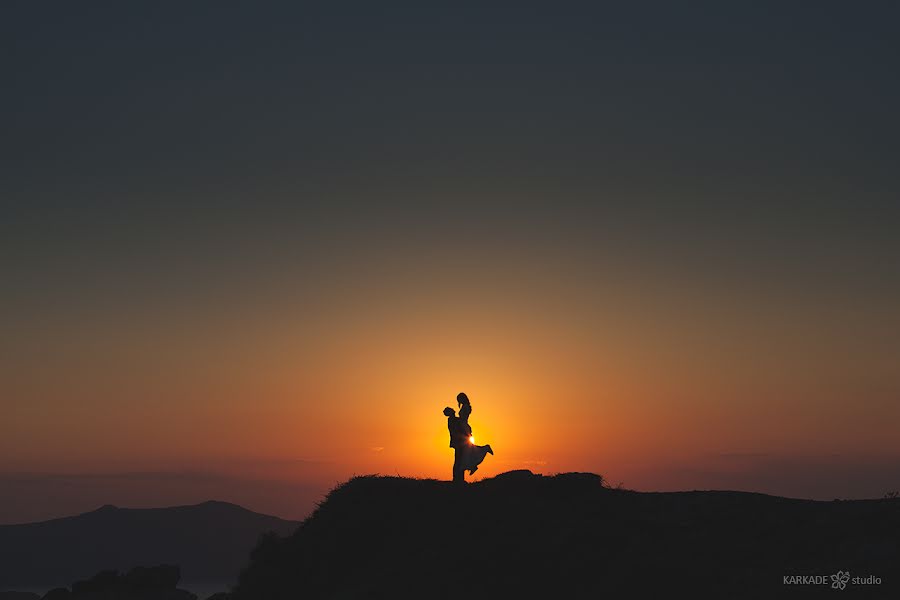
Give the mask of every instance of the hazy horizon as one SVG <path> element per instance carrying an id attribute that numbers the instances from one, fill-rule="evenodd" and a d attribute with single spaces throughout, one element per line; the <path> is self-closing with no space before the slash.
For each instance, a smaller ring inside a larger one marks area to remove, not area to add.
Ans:
<path id="1" fill-rule="evenodd" d="M 108 504 L 123 508 L 152 508 L 196 504 L 211 500 L 230 502 L 256 512 L 299 521 L 307 517 L 328 491 L 350 477 L 369 473 L 350 473 L 343 478 L 328 480 L 328 476 L 304 476 L 284 464 L 274 462 L 269 466 L 237 475 L 221 470 L 193 470 L 75 473 L 0 473 L 0 483 L 6 492 L 0 503 L 0 525 L 40 521 L 90 512 Z M 617 479 L 614 473 L 600 473 L 609 483 L 638 491 L 733 490 L 823 501 L 882 498 L 886 493 L 896 491 L 896 487 L 879 487 L 878 481 L 897 481 L 900 476 L 900 460 L 870 456 L 866 468 L 860 468 L 857 460 L 840 456 L 822 457 L 778 457 L 762 455 L 722 455 L 679 465 L 633 468 L 634 481 Z M 544 464 L 527 464 L 518 467 L 546 474 L 558 473 Z M 415 472 L 403 473 L 396 470 L 377 474 L 419 477 Z M 693 465 L 711 463 L 719 468 L 700 469 Z M 491 475 L 504 471 L 502 465 L 492 470 Z M 695 486 L 694 481 L 705 481 L 708 486 Z M 480 472 L 472 481 L 484 479 Z"/>

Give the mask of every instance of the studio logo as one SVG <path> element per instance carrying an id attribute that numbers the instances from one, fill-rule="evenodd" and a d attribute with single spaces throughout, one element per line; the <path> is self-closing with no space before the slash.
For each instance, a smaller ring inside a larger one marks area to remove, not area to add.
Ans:
<path id="1" fill-rule="evenodd" d="M 839 570 L 836 574 L 825 575 L 789 575 L 783 576 L 783 585 L 804 585 L 829 586 L 833 589 L 840 590 L 844 590 L 849 585 L 853 586 L 862 585 L 880 585 L 882 582 L 881 578 L 873 575 L 869 575 L 864 577 L 858 576 L 851 577 L 850 571 Z"/>
<path id="2" fill-rule="evenodd" d="M 845 589 L 846 585 L 850 578 L 849 571 L 839 571 L 835 574 L 832 574 L 831 577 L 832 583 L 831 587 L 834 589 L 838 589 L 842 590 Z"/>

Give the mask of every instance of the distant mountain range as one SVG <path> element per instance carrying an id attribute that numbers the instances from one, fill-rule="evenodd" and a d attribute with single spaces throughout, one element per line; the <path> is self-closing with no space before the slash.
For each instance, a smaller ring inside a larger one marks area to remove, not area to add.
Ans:
<path id="1" fill-rule="evenodd" d="M 85 514 L 35 523 L 0 526 L 0 590 L 66 586 L 77 580 L 87 578 L 102 570 L 114 569 L 124 571 L 136 566 L 175 564 L 181 567 L 182 582 L 210 582 L 228 584 L 235 582 L 240 571 L 249 561 L 250 552 L 262 534 L 272 531 L 282 535 L 290 534 L 300 523 L 253 512 L 231 503 L 210 501 L 197 505 L 149 509 L 133 509 L 105 506 Z"/>

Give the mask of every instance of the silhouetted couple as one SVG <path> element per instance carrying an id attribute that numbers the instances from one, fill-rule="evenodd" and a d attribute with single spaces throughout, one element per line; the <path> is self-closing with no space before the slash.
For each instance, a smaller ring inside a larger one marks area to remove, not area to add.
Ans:
<path id="1" fill-rule="evenodd" d="M 494 454 L 490 445 L 479 446 L 475 445 L 471 427 L 467 421 L 472 411 L 471 403 L 465 393 L 460 393 L 457 397 L 459 408 L 459 417 L 451 407 L 446 407 L 443 412 L 448 418 L 448 428 L 450 436 L 450 447 L 455 449 L 455 455 L 453 469 L 453 481 L 457 483 L 465 483 L 465 470 L 473 474 L 484 459 L 487 453 Z"/>

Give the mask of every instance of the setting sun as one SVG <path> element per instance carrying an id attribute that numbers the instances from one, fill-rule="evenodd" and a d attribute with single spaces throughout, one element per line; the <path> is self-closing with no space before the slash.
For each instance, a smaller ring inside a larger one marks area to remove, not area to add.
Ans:
<path id="1" fill-rule="evenodd" d="M 474 445 L 475 444 L 475 440 L 474 435 L 471 435 L 469 438 L 469 442 Z"/>

